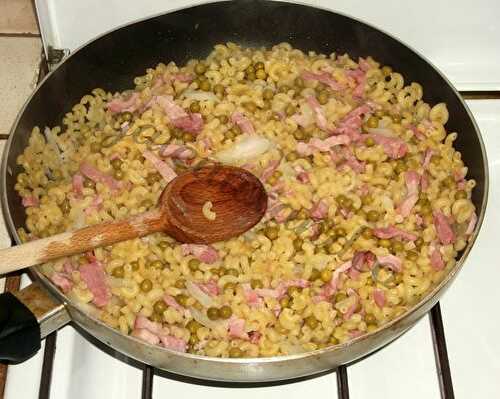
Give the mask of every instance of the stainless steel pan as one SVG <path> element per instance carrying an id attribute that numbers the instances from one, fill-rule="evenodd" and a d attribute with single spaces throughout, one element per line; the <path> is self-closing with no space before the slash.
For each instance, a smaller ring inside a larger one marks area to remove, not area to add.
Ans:
<path id="1" fill-rule="evenodd" d="M 479 216 L 478 227 L 456 266 L 442 282 L 409 312 L 394 320 L 380 330 L 335 347 L 291 356 L 251 359 L 220 359 L 173 352 L 121 334 L 93 318 L 65 296 L 34 267 L 30 273 L 38 283 L 16 294 L 37 316 L 26 316 L 26 309 L 18 309 L 19 303 L 12 297 L 1 297 L 0 312 L 0 356 L 15 361 L 24 359 L 37 349 L 41 337 L 71 320 L 109 346 L 137 360 L 171 372 L 203 379 L 227 381 L 264 381 L 281 380 L 318 373 L 361 358 L 397 338 L 430 310 L 457 275 L 473 245 L 484 217 L 488 190 L 488 173 L 485 149 L 478 129 L 469 111 L 457 92 L 442 74 L 420 55 L 386 33 L 352 18 L 309 6 L 259 0 L 246 1 L 213 3 L 185 9 L 133 23 L 103 35 L 77 50 L 44 79 L 20 112 L 5 149 L 1 172 L 1 197 L 4 215 L 12 237 L 19 242 L 16 229 L 24 225 L 25 215 L 21 202 L 14 189 L 15 177 L 20 170 L 15 161 L 26 146 L 32 127 L 58 124 L 62 117 L 84 94 L 97 86 L 112 91 L 127 90 L 133 78 L 160 61 L 173 60 L 181 64 L 192 58 L 205 57 L 216 43 L 231 41 L 247 46 L 267 46 L 286 41 L 298 48 L 326 53 L 348 53 L 355 58 L 369 55 L 403 73 L 406 80 L 420 82 L 424 88 L 424 100 L 430 103 L 446 102 L 451 116 L 446 128 L 459 133 L 456 145 L 469 169 L 469 176 L 478 181 L 473 197 Z"/>

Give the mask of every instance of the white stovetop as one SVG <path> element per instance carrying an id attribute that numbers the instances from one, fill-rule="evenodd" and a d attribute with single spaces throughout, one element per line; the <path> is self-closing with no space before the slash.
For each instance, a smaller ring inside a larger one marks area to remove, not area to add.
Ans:
<path id="1" fill-rule="evenodd" d="M 500 301 L 498 257 L 495 252 L 500 218 L 500 212 L 496 206 L 500 201 L 500 100 L 475 100 L 468 103 L 481 129 L 488 153 L 491 178 L 489 207 L 479 238 L 456 282 L 451 287 L 441 303 L 456 398 L 499 398 L 500 352 L 498 305 Z M 374 355 L 348 368 L 350 393 L 352 399 L 440 399 L 429 321 L 425 318 L 403 337 Z M 58 334 L 51 393 L 51 399 L 136 399 L 140 397 L 142 373 L 139 369 L 113 357 L 90 343 L 70 326 L 62 329 Z M 155 375 L 153 386 L 153 399 L 170 397 L 183 398 L 202 397 L 206 399 L 234 399 L 235 395 L 240 399 L 269 398 L 301 399 L 321 396 L 335 399 L 337 390 L 335 373 L 295 383 L 255 388 L 225 388 L 191 384 Z M 9 367 L 5 399 L 32 399 L 37 398 L 43 350 L 24 364 Z"/>

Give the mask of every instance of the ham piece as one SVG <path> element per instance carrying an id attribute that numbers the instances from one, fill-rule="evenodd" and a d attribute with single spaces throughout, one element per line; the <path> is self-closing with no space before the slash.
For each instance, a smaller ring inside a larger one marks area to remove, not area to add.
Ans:
<path id="1" fill-rule="evenodd" d="M 181 244 L 181 250 L 183 255 L 186 256 L 191 254 L 201 262 L 208 264 L 211 264 L 217 261 L 220 258 L 216 249 L 209 245 L 199 244 Z"/>
<path id="2" fill-rule="evenodd" d="M 419 194 L 420 175 L 414 171 L 409 171 L 405 173 L 405 180 L 407 191 L 406 197 L 403 200 L 401 204 L 397 207 L 396 212 L 406 218 L 411 212 L 418 200 Z"/>
<path id="3" fill-rule="evenodd" d="M 439 211 L 435 211 L 433 215 L 433 219 L 435 228 L 440 242 L 444 245 L 450 244 L 455 241 L 455 235 L 451 226 L 447 218 L 443 213 Z"/>
<path id="4" fill-rule="evenodd" d="M 377 228 L 373 229 L 373 234 L 378 238 L 383 239 L 400 238 L 407 241 L 414 241 L 418 238 L 415 234 L 409 233 L 401 229 L 397 228 L 393 226 L 382 228 Z"/>
<path id="5" fill-rule="evenodd" d="M 87 286 L 87 287 L 93 295 L 93 303 L 98 307 L 102 307 L 106 305 L 111 297 L 111 294 L 109 288 L 106 283 L 105 278 L 105 274 L 104 269 L 101 263 L 97 261 L 94 261 L 83 265 L 79 267 L 80 276 Z"/>

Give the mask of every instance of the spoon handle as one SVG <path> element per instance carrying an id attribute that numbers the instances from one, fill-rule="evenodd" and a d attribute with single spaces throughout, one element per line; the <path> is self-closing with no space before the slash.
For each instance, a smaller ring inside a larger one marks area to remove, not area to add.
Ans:
<path id="1" fill-rule="evenodd" d="M 53 259 L 85 252 L 98 247 L 110 245 L 122 241 L 144 236 L 164 229 L 164 223 L 161 217 L 161 212 L 157 209 L 123 220 L 104 223 L 86 227 L 75 231 L 62 233 L 54 236 L 32 241 L 6 249 L 0 250 L 0 275 L 45 262 Z"/>

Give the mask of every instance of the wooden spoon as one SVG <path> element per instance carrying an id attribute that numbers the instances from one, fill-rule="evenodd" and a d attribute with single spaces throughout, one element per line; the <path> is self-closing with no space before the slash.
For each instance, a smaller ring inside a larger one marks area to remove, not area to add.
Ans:
<path id="1" fill-rule="evenodd" d="M 225 240 L 243 233 L 258 223 L 267 210 L 267 197 L 264 187 L 258 178 L 244 169 L 216 164 L 198 168 L 180 175 L 170 182 L 161 194 L 157 209 L 134 216 L 125 220 L 103 223 L 33 241 L 6 249 L 0 251 L 0 275 L 58 258 L 88 251 L 100 247 L 162 231 L 181 242 L 204 244 Z M 202 207 L 208 201 L 213 202 L 212 211 L 216 213 L 216 220 L 207 220 L 202 211 Z"/>

